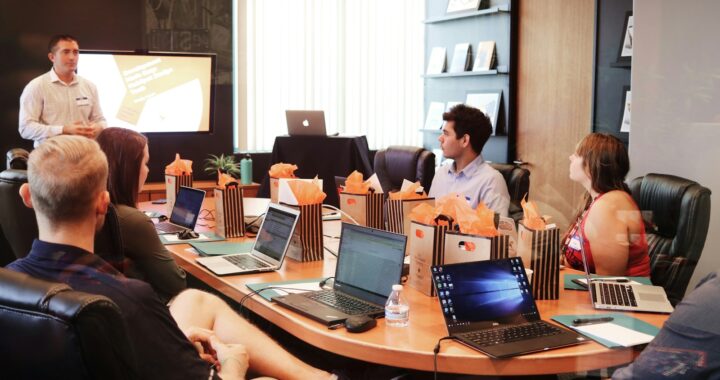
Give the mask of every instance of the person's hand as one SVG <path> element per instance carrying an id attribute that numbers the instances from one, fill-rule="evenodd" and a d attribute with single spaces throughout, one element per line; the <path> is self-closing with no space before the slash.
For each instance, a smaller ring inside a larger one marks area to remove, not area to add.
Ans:
<path id="1" fill-rule="evenodd" d="M 213 335 L 210 338 L 212 346 L 215 348 L 220 365 L 218 367 L 218 375 L 223 379 L 244 379 L 249 365 L 249 356 L 244 346 L 240 344 L 226 344 L 221 342 L 217 337 Z"/>
<path id="2" fill-rule="evenodd" d="M 77 121 L 75 123 L 63 126 L 63 134 L 72 135 L 79 135 L 84 136 L 90 138 L 94 138 L 94 132 L 93 127 L 85 125 L 82 121 Z"/>
<path id="3" fill-rule="evenodd" d="M 217 353 L 210 340 L 215 336 L 213 331 L 197 327 L 191 327 L 184 331 L 186 336 L 195 347 L 201 359 L 217 367 L 219 364 Z"/>
<path id="4" fill-rule="evenodd" d="M 88 128 L 91 128 L 92 134 L 91 138 L 97 138 L 98 135 L 102 132 L 103 128 L 102 126 L 96 123 L 93 123 L 89 125 Z"/>

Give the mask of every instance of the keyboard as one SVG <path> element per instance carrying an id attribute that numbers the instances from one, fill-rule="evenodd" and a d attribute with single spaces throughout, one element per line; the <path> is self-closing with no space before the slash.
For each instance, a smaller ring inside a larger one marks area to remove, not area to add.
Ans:
<path id="1" fill-rule="evenodd" d="M 164 233 L 177 233 L 185 230 L 186 228 L 167 222 L 161 222 L 154 225 L 156 230 L 161 232 Z"/>
<path id="2" fill-rule="evenodd" d="M 361 300 L 356 299 L 334 291 L 335 290 L 325 290 L 321 291 L 304 293 L 306 297 L 339 310 L 346 314 L 352 315 L 383 313 L 384 309 Z"/>
<path id="3" fill-rule="evenodd" d="M 592 287 L 595 300 L 607 305 L 628 306 L 637 306 L 637 302 L 631 285 L 619 284 L 600 282 L 596 284 L 600 287 L 599 294 L 600 298 L 597 298 L 596 287 Z"/>
<path id="4" fill-rule="evenodd" d="M 542 337 L 560 334 L 562 330 L 547 323 L 542 321 L 535 322 L 512 326 L 495 328 L 465 333 L 460 336 L 480 346 L 489 346 Z"/>
<path id="5" fill-rule="evenodd" d="M 242 254 L 244 255 L 224 256 L 223 258 L 233 264 L 242 269 L 257 269 L 270 267 L 270 265 L 262 261 L 257 259 L 250 255 Z"/>

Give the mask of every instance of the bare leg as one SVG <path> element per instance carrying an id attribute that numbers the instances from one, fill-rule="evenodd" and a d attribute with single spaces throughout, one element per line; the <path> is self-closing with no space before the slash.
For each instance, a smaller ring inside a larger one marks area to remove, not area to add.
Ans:
<path id="1" fill-rule="evenodd" d="M 331 374 L 312 367 L 301 361 L 286 351 L 273 340 L 256 327 L 240 316 L 219 298 L 208 293 L 193 289 L 189 289 L 179 294 L 173 301 L 170 307 L 170 312 L 180 328 L 184 330 L 190 327 L 200 327 L 214 331 L 220 340 L 227 343 L 239 343 L 245 346 L 249 355 L 250 368 L 257 373 L 279 379 L 329 379 Z"/>

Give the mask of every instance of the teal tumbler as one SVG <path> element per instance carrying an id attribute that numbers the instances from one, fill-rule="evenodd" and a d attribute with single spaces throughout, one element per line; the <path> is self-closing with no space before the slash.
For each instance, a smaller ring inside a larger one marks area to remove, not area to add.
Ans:
<path id="1" fill-rule="evenodd" d="M 252 160 L 250 155 L 246 153 L 246 155 L 240 162 L 241 181 L 242 185 L 250 185 L 252 182 Z"/>

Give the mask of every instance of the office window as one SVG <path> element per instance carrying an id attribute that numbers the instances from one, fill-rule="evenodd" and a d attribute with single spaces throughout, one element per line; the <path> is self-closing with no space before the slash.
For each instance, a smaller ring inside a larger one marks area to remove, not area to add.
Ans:
<path id="1" fill-rule="evenodd" d="M 240 71 L 240 80 L 247 81 L 240 87 L 239 101 L 245 101 L 245 107 L 239 106 L 238 122 L 246 125 L 239 128 L 239 149 L 271 150 L 275 136 L 287 134 L 285 109 L 309 109 L 324 110 L 328 132 L 349 135 L 367 135 L 370 148 L 381 148 L 396 144 L 419 145 L 421 141 L 423 86 L 421 75 L 423 71 L 424 5 L 416 0 L 250 0 L 246 2 L 244 31 L 245 68 Z"/>

